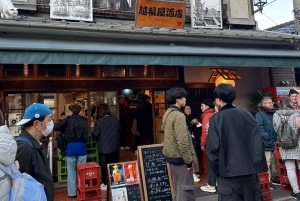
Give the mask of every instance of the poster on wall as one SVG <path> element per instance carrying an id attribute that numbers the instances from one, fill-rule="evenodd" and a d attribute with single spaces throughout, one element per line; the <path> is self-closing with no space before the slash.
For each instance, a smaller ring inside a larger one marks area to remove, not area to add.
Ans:
<path id="1" fill-rule="evenodd" d="M 222 21 L 221 4 L 221 0 L 191 0 L 191 26 L 194 28 L 222 28 Z"/>
<path id="2" fill-rule="evenodd" d="M 50 3 L 50 18 L 57 19 L 73 20 L 84 21 L 93 21 L 93 13 L 92 0 L 51 0 Z"/>

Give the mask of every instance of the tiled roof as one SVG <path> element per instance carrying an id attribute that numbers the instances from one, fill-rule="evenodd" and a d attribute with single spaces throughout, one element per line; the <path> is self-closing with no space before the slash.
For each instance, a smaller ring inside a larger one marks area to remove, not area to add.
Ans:
<path id="1" fill-rule="evenodd" d="M 276 26 L 266 29 L 269 31 L 278 32 L 276 33 L 281 33 L 294 34 L 295 33 L 295 29 L 294 22 L 293 20 L 279 25 L 277 25 Z"/>

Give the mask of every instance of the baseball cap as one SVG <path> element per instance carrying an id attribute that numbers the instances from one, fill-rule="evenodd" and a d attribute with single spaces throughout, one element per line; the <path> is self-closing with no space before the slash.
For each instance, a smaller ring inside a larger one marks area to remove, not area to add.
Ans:
<path id="1" fill-rule="evenodd" d="M 19 126 L 23 125 L 27 123 L 34 118 L 37 118 L 45 116 L 51 114 L 51 111 L 48 106 L 47 106 L 43 104 L 37 103 L 33 103 L 32 105 L 28 106 L 25 110 L 25 112 L 22 120 L 16 123 L 15 126 Z"/>

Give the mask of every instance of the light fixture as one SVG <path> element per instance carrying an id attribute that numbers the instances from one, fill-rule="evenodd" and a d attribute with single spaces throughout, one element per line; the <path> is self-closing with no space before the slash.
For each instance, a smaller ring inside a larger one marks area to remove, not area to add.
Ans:
<path id="1" fill-rule="evenodd" d="M 235 87 L 235 80 L 227 80 L 222 77 L 223 76 L 217 76 L 219 77 L 215 80 L 215 84 L 216 88 L 219 84 L 223 83 L 230 84 L 234 87 Z"/>
<path id="2" fill-rule="evenodd" d="M 26 78 L 28 75 L 28 65 L 29 64 L 25 63 L 23 69 L 23 73 Z"/>
<path id="3" fill-rule="evenodd" d="M 80 64 L 76 64 L 76 69 L 75 73 L 76 77 L 79 77 L 80 75 Z"/>
<path id="4" fill-rule="evenodd" d="M 280 81 L 281 86 L 288 86 L 289 85 L 289 81 L 281 80 L 283 81 Z"/>
<path id="5" fill-rule="evenodd" d="M 254 6 L 257 6 L 259 8 L 253 12 L 255 13 L 258 12 L 262 12 L 263 8 L 267 3 L 267 0 L 254 0 Z"/>
<path id="6" fill-rule="evenodd" d="M 238 75 L 236 70 L 234 69 L 215 68 L 214 68 L 211 68 L 212 73 L 208 81 L 210 83 L 215 83 L 215 86 L 219 85 L 221 83 L 225 83 L 230 84 L 235 87 L 235 80 L 240 80 L 242 79 L 240 75 Z"/>

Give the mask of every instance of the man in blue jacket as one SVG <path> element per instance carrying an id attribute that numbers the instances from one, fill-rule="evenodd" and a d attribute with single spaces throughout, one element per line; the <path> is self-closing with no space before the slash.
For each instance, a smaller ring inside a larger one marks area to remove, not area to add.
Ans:
<path id="1" fill-rule="evenodd" d="M 214 91 L 214 95 L 217 106 L 221 107 L 221 110 L 210 118 L 207 143 L 207 154 L 209 165 L 216 176 L 218 184 L 217 191 L 219 195 L 219 200 L 226 201 L 234 201 L 238 200 L 249 201 L 262 201 L 261 188 L 259 181 L 257 177 L 257 173 L 263 172 L 267 171 L 267 165 L 264 152 L 264 148 L 257 124 L 254 118 L 249 112 L 238 109 L 232 104 L 236 96 L 236 91 L 232 85 L 228 84 L 219 84 Z"/>
<path id="2" fill-rule="evenodd" d="M 259 112 L 256 115 L 256 119 L 260 134 L 262 138 L 262 140 L 264 144 L 266 161 L 267 161 L 269 177 L 270 181 L 271 181 L 271 173 L 270 169 L 271 157 L 274 150 L 274 143 L 277 139 L 277 135 L 273 127 L 273 116 L 275 111 L 273 105 L 272 99 L 269 97 L 264 97 L 258 105 Z M 272 182 L 270 182 L 270 187 L 271 189 L 275 189 L 275 187 Z"/>

